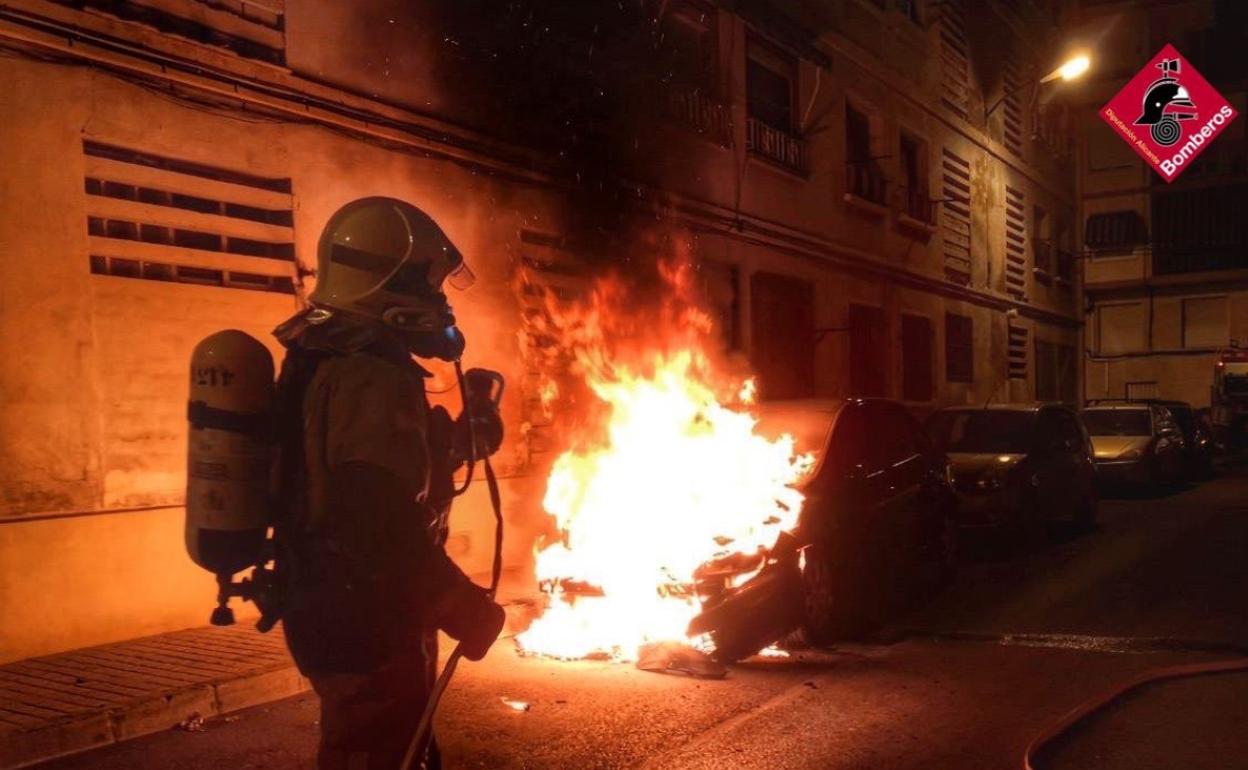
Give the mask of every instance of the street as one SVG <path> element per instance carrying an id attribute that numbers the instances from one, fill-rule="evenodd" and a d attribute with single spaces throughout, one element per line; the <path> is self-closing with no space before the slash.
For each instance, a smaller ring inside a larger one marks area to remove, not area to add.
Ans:
<path id="1" fill-rule="evenodd" d="M 646 673 L 627 665 L 596 662 L 565 663 L 517 657 L 504 639 L 482 663 L 462 665 L 443 705 L 437 725 L 448 767 L 565 768 L 1021 768 L 1027 745 L 1067 711 L 1128 679 L 1152 668 L 1235 657 L 1234 647 L 1248 648 L 1248 620 L 1242 606 L 1248 583 L 1248 472 L 1236 468 L 1209 482 L 1162 495 L 1102 500 L 1100 530 L 1078 537 L 1056 531 L 1054 544 L 1040 552 L 1011 556 L 978 537 L 954 585 L 927 607 L 889 629 L 879 642 L 737 665 L 725 681 L 708 681 Z M 1053 751 L 1039 767 L 1109 767 L 1143 758 L 1156 767 L 1234 767 L 1228 757 L 1248 757 L 1241 703 L 1248 676 L 1226 675 L 1162 686 L 1156 696 L 1167 700 L 1165 719 L 1142 698 L 1123 705 L 1136 712 L 1123 729 L 1111 712 Z M 316 698 L 305 695 L 209 722 L 205 732 L 170 731 L 45 765 L 48 770 L 147 768 L 310 768 L 314 757 L 318 715 Z M 523 700 L 531 710 L 515 711 L 502 698 Z"/>

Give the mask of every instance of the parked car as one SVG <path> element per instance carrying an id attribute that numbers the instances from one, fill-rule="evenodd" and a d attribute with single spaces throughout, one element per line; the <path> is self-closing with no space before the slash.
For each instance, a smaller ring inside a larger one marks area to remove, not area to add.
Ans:
<path id="1" fill-rule="evenodd" d="M 1195 408 L 1188 402 L 1173 400 L 1160 400 L 1153 402 L 1165 407 L 1170 413 L 1183 436 L 1185 447 L 1185 473 L 1187 478 L 1193 480 L 1206 479 L 1213 475 L 1213 460 L 1214 448 L 1209 427 Z"/>
<path id="2" fill-rule="evenodd" d="M 803 548 L 802 581 L 805 607 L 803 629 L 807 641 L 820 644 L 869 632 L 906 607 L 934 594 L 956 570 L 955 502 L 943 458 L 929 442 L 921 426 L 900 403 L 881 399 L 851 399 L 834 401 L 775 402 L 761 405 L 759 431 L 767 436 L 794 435 L 798 451 L 815 451 L 818 463 L 801 488 L 806 497 L 796 535 Z"/>
<path id="3" fill-rule="evenodd" d="M 958 519 L 960 526 L 1003 528 L 1013 532 L 1026 543 L 1035 544 L 1043 540 L 1050 520 L 1068 520 L 1084 530 L 1095 525 L 1098 503 L 1091 442 L 1075 412 L 1065 406 L 1040 404 L 993 404 L 982 407 L 950 407 L 934 413 L 927 422 L 928 435 L 936 446 L 948 459 L 953 484 L 958 500 Z"/>
<path id="4" fill-rule="evenodd" d="M 1184 478 L 1187 448 L 1181 430 L 1167 407 L 1151 402 L 1095 402 L 1080 413 L 1092 441 L 1099 480 L 1107 484 L 1147 485 L 1177 482 Z"/>

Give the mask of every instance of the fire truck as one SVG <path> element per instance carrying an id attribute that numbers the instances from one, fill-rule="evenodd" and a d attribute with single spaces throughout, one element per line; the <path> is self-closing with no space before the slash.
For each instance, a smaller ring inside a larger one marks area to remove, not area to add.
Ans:
<path id="1" fill-rule="evenodd" d="M 1220 349 L 1215 365 L 1213 383 L 1211 389 L 1211 419 L 1215 440 L 1224 447 L 1231 449 L 1248 447 L 1248 349 L 1236 347 Z"/>

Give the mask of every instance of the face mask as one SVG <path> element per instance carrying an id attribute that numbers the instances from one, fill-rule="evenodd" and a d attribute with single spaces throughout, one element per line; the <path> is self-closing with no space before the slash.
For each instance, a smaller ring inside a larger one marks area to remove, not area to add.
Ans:
<path id="1" fill-rule="evenodd" d="M 433 358 L 449 362 L 457 361 L 462 355 L 466 346 L 466 339 L 460 330 L 452 324 L 439 331 L 421 332 L 408 332 L 403 335 L 411 354 L 421 358 Z"/>

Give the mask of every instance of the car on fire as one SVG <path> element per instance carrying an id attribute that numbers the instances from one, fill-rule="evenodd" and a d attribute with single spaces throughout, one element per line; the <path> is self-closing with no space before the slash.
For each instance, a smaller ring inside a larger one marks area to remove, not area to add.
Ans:
<path id="1" fill-rule="evenodd" d="M 1092 441 L 1099 482 L 1110 485 L 1148 486 L 1165 483 L 1174 483 L 1184 479 L 1187 460 L 1187 449 L 1182 431 L 1167 407 L 1155 402 L 1094 402 L 1080 413 Z"/>
<path id="2" fill-rule="evenodd" d="M 1044 541 L 1050 521 L 1067 520 L 1080 529 L 1090 529 L 1096 523 L 1098 499 L 1091 441 L 1074 410 L 1055 404 L 1004 404 L 969 407 L 950 407 L 937 411 L 927 421 L 928 436 L 948 460 L 953 486 L 958 498 L 958 521 L 963 528 L 991 528 L 1008 530 L 1024 543 L 1032 546 Z"/>
<path id="3" fill-rule="evenodd" d="M 867 634 L 907 607 L 935 594 L 956 570 L 957 536 L 954 495 L 947 479 L 944 459 L 902 404 L 884 399 L 848 399 L 831 401 L 772 402 L 760 404 L 758 431 L 767 436 L 793 435 L 797 452 L 814 452 L 817 464 L 800 487 L 806 498 L 794 538 L 801 547 L 802 636 L 810 643 L 819 644 Z"/>

